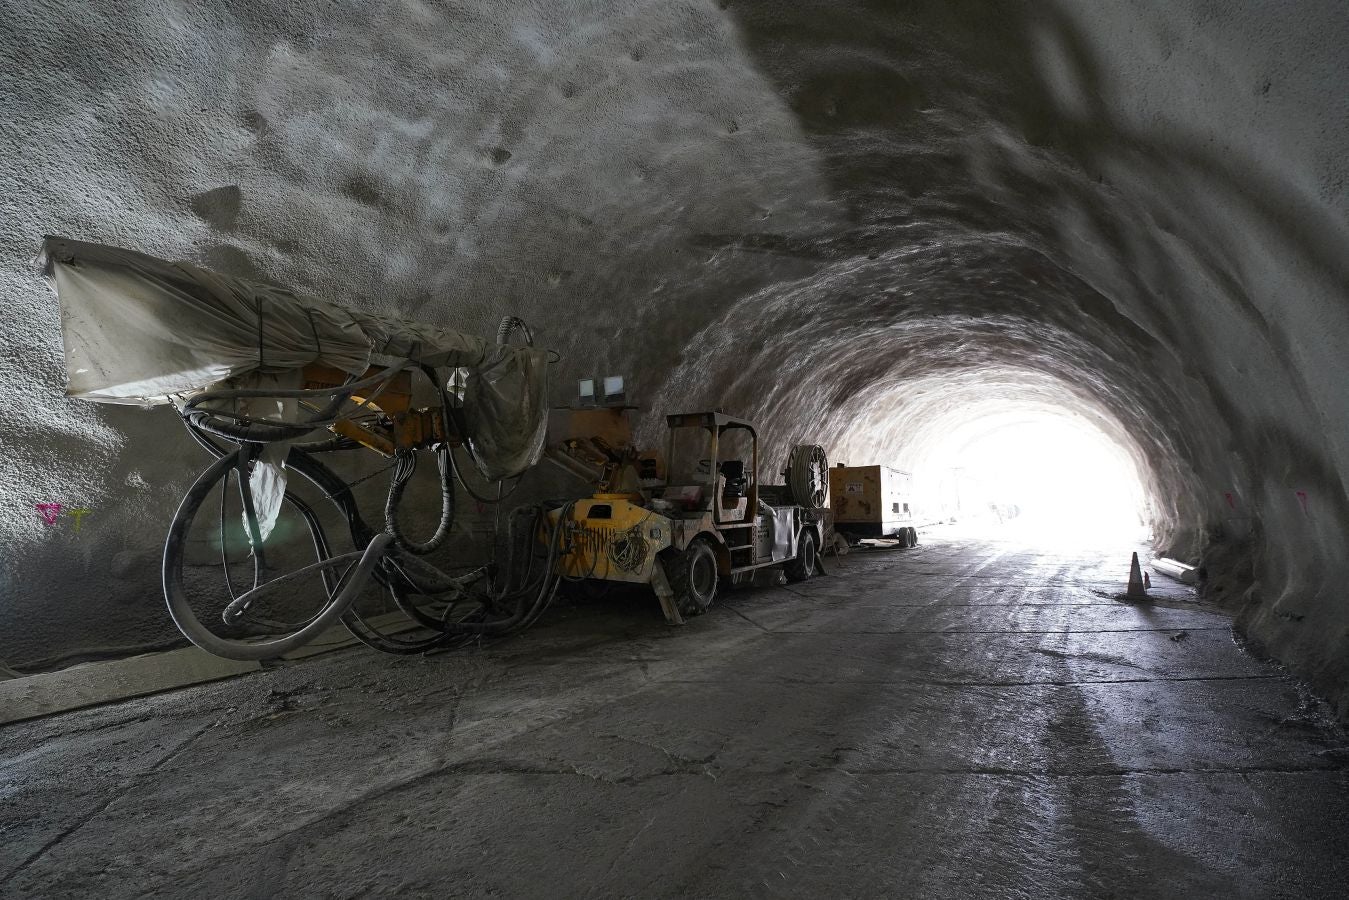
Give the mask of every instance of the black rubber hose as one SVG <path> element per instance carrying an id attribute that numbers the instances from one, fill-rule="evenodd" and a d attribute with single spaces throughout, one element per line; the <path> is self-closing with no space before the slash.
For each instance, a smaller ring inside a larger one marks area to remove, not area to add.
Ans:
<path id="1" fill-rule="evenodd" d="M 505 618 L 480 623 L 468 622 L 445 623 L 449 632 L 467 634 L 504 634 L 536 619 L 535 614 L 551 602 L 551 596 L 557 589 L 558 580 L 554 574 L 557 556 L 561 545 L 561 534 L 570 509 L 570 503 L 563 511 L 549 535 L 547 560 L 536 593 L 530 584 L 523 589 L 507 592 L 500 596 L 489 598 L 493 603 L 504 605 L 513 600 L 515 608 L 514 613 Z M 542 507 L 536 507 L 531 528 L 526 533 L 526 539 L 530 539 L 538 533 L 537 527 L 545 514 Z M 532 593 L 533 601 L 526 603 Z"/>
<path id="2" fill-rule="evenodd" d="M 417 458 L 415 451 L 399 450 L 397 457 L 398 461 L 391 479 L 385 509 L 385 532 L 391 537 L 398 548 L 416 556 L 426 556 L 438 549 L 448 537 L 455 517 L 455 500 L 454 481 L 449 456 L 450 451 L 447 445 L 442 445 L 437 451 L 437 461 L 440 477 L 441 503 L 441 517 L 435 532 L 426 542 L 417 542 L 407 537 L 398 522 L 398 512 L 407 484 L 415 472 Z"/>
<path id="3" fill-rule="evenodd" d="M 524 472 L 515 477 L 515 482 L 508 491 L 501 493 L 495 498 L 486 497 L 477 493 L 466 481 L 451 450 L 450 455 L 450 462 L 455 478 L 463 489 L 475 500 L 484 504 L 499 504 L 513 495 L 523 481 Z M 497 481 L 496 484 L 501 485 L 501 481 Z"/>
<path id="4" fill-rule="evenodd" d="M 314 431 L 317 426 L 282 426 L 258 424 L 243 425 L 220 421 L 209 412 L 196 410 L 184 414 L 194 427 L 211 434 L 239 443 L 268 443 L 299 438 Z"/>
<path id="5" fill-rule="evenodd" d="M 456 640 L 463 640 L 462 636 L 445 634 L 439 621 L 426 617 L 435 623 L 435 635 L 426 638 L 404 639 L 382 633 L 365 621 L 354 604 L 342 617 L 342 624 L 360 642 L 379 652 L 408 655 L 444 647 Z M 348 486 L 325 466 L 292 446 L 292 454 L 288 461 L 288 467 L 300 472 L 351 522 L 355 522 L 353 540 L 358 533 L 365 535 L 358 543 L 369 541 L 371 534 L 356 512 Z M 285 498 L 294 505 L 308 525 L 318 559 L 326 559 L 330 554 L 326 533 L 314 510 L 289 490 Z M 329 573 L 326 569 L 320 572 L 327 593 L 331 596 L 336 586 L 329 581 Z M 377 572 L 375 577 L 389 586 L 381 573 Z M 398 602 L 398 596 L 390 589 L 390 594 Z M 422 623 L 424 613 L 415 619 Z M 409 611 L 400 604 L 406 615 Z"/>
<path id="6" fill-rule="evenodd" d="M 321 445 L 293 445 L 287 461 L 287 468 L 300 474 L 317 488 L 345 519 L 355 545 L 362 548 L 369 544 L 373 533 L 363 520 L 348 485 L 309 454 L 329 448 Z M 443 623 L 417 610 L 402 593 L 391 589 L 390 593 L 403 611 L 422 624 L 434 624 L 436 633 L 432 637 L 406 640 L 381 633 L 362 618 L 353 605 L 340 619 L 350 633 L 364 644 L 381 652 L 397 654 L 414 654 L 445 647 L 455 642 L 471 640 L 472 636 L 445 633 Z M 327 536 L 315 511 L 292 491 L 287 491 L 284 499 L 297 509 L 309 528 L 318 563 L 329 559 L 331 551 Z M 189 419 L 183 421 L 193 439 L 217 460 L 238 451 L 226 451 L 197 429 Z M 437 594 L 458 586 L 459 582 L 434 570 L 442 582 L 426 584 L 428 590 L 415 593 Z M 337 586 L 327 568 L 318 571 L 330 600 Z M 227 484 L 232 468 L 226 468 L 224 476 Z M 386 581 L 378 571 L 374 577 Z M 412 582 L 414 589 L 423 586 Z M 237 599 L 230 590 L 231 600 Z"/>
<path id="7" fill-rule="evenodd" d="M 181 420 L 192 438 L 198 444 L 214 458 L 218 459 L 230 452 L 218 445 L 199 429 L 186 417 L 182 417 Z"/>
<path id="8" fill-rule="evenodd" d="M 332 388 L 306 389 L 243 389 L 206 391 L 191 398 L 183 407 L 181 415 L 197 429 L 237 442 L 262 443 L 296 439 L 335 422 L 342 406 L 355 391 L 371 387 L 377 388 L 364 403 L 369 403 L 402 371 L 413 365 L 410 361 L 386 369 L 374 376 Z M 252 398 L 283 399 L 296 399 L 331 395 L 330 403 L 310 419 L 297 423 L 255 422 L 236 424 L 219 420 L 223 418 L 241 418 L 234 413 L 197 409 L 200 404 L 209 400 L 232 400 Z"/>
<path id="9" fill-rule="evenodd" d="M 274 640 L 255 643 L 223 638 L 206 628 L 197 617 L 187 596 L 183 580 L 183 568 L 187 540 L 191 525 L 204 500 L 226 472 L 236 467 L 239 450 L 218 459 L 206 469 L 189 490 L 174 516 L 166 541 L 162 569 L 164 592 L 170 614 L 178 628 L 192 643 L 216 655 L 235 660 L 258 660 L 274 658 L 304 645 L 342 617 L 374 573 L 392 540 L 386 535 L 378 535 L 362 550 L 321 561 L 315 565 L 329 567 L 360 558 L 355 572 L 344 588 L 310 621 L 288 636 Z M 269 585 L 265 584 L 254 590 L 265 590 Z"/>
<path id="10" fill-rule="evenodd" d="M 439 632 L 424 638 L 404 639 L 381 633 L 362 618 L 353 607 L 343 616 L 342 623 L 350 633 L 365 645 L 381 652 L 398 655 L 409 655 L 422 653 L 444 647 L 456 640 L 464 640 L 463 636 Z"/>
<path id="11" fill-rule="evenodd" d="M 413 654 L 444 647 L 462 636 L 454 634 L 445 634 L 440 620 L 435 620 L 420 611 L 408 600 L 403 588 L 404 583 L 415 594 L 432 596 L 459 587 L 459 582 L 426 563 L 412 559 L 392 571 L 391 559 L 375 573 L 375 578 L 383 584 L 403 612 L 428 628 L 433 620 L 436 632 L 433 637 L 408 640 L 383 634 L 364 620 L 357 609 L 353 606 L 342 619 L 343 624 L 353 636 L 372 649 L 395 654 Z M 292 446 L 287 466 L 300 474 L 318 488 L 346 519 L 356 547 L 364 547 L 374 534 L 362 519 L 349 486 L 326 466 L 296 446 Z M 425 590 L 403 569 L 415 561 L 416 567 L 432 570 L 442 581 L 427 584 Z M 321 528 L 315 519 L 310 529 Z"/>
<path id="12" fill-rule="evenodd" d="M 512 332 L 518 330 L 522 335 L 527 346 L 532 347 L 534 342 L 531 330 L 522 318 L 515 316 L 505 316 L 501 321 L 498 328 L 496 341 L 498 345 L 506 345 Z"/>
<path id="13" fill-rule="evenodd" d="M 338 510 L 345 520 L 355 548 L 364 548 L 372 539 L 375 533 L 362 517 L 350 486 L 325 465 L 312 457 L 298 446 L 292 446 L 287 459 L 287 468 L 298 473 L 316 487 Z"/>
<path id="14" fill-rule="evenodd" d="M 350 632 L 362 642 L 382 652 L 405 654 L 421 653 L 485 635 L 500 635 L 532 625 L 550 606 L 558 587 L 554 568 L 561 545 L 562 524 L 569 513 L 565 507 L 557 525 L 549 531 L 543 568 L 535 575 L 534 568 L 540 556 L 534 548 L 545 513 L 541 508 L 516 511 L 532 517 L 517 542 L 529 562 L 517 588 L 509 577 L 501 592 L 483 599 L 489 606 L 514 608 L 512 614 L 499 620 L 450 622 L 433 619 L 410 602 L 408 593 L 431 596 L 462 587 L 462 579 L 453 579 L 423 562 L 417 566 L 431 569 L 439 579 L 429 583 L 398 567 L 378 565 L 364 575 L 382 582 L 402 611 L 416 622 L 444 630 L 427 638 L 406 640 L 382 634 L 365 622 L 353 605 L 355 591 L 342 591 L 353 595 L 340 619 Z M 374 534 L 363 520 L 349 486 L 324 465 L 309 456 L 310 446 L 294 445 L 286 465 L 314 484 L 345 518 L 355 545 L 368 551 L 361 558 L 367 557 Z M 344 554 L 339 560 L 320 566 L 329 559 L 327 540 L 313 511 L 289 491 L 286 499 L 295 504 L 309 525 L 320 562 L 309 568 L 318 570 L 331 599 L 334 592 L 328 569 L 358 554 Z M 234 458 L 237 451 L 226 453 L 188 420 L 189 433 L 213 456 Z M 306 634 L 316 633 L 314 626 L 321 618 L 324 625 L 331 621 L 331 605 L 302 627 Z M 242 645 L 257 653 L 259 647 L 271 648 L 281 642 Z M 450 477 L 454 477 L 452 458 L 446 456 Z M 322 441 L 311 450 L 330 449 Z M 362 579 L 360 570 L 347 587 Z M 275 654 L 287 652 L 283 649 L 260 651 Z M 166 598 L 171 593 L 166 571 Z M 442 467 L 442 485 L 447 470 Z M 296 634 L 283 641 L 294 641 Z"/>
<path id="15" fill-rule="evenodd" d="M 360 642 L 371 648 L 384 653 L 410 655 L 444 647 L 456 640 L 462 641 L 467 639 L 457 635 L 446 635 L 439 621 L 427 616 L 436 626 L 434 636 L 415 639 L 403 639 L 382 633 L 365 621 L 354 604 L 341 618 L 343 626 Z M 285 499 L 294 506 L 308 525 L 318 559 L 323 560 L 331 555 L 325 531 L 316 513 L 305 501 L 288 491 Z M 325 569 L 321 573 L 326 592 L 331 596 L 336 586 L 329 581 L 329 572 Z M 423 620 L 423 614 L 416 617 L 419 622 Z"/>

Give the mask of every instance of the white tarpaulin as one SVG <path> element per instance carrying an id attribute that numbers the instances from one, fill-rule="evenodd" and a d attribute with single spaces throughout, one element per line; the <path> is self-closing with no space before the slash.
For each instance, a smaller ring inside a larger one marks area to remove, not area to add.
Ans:
<path id="1" fill-rule="evenodd" d="M 272 286 L 220 275 L 184 262 L 170 262 L 133 251 L 50 236 L 44 239 L 38 263 L 59 298 L 70 395 L 99 402 L 145 405 L 163 404 L 243 375 L 282 375 L 313 363 L 326 364 L 359 377 L 369 368 L 410 359 L 434 367 L 463 367 L 469 372 L 464 395 L 469 444 L 485 476 L 493 479 L 516 474 L 538 461 L 546 428 L 546 351 L 497 345 L 461 332 L 353 310 Z"/>

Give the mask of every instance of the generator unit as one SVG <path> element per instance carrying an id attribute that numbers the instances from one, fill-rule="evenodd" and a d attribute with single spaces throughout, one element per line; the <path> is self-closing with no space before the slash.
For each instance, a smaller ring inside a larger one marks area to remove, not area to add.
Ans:
<path id="1" fill-rule="evenodd" d="M 912 507 L 912 477 L 910 473 L 881 465 L 861 466 L 840 466 L 830 469 L 830 492 L 835 530 L 853 538 L 878 537 L 896 537 L 910 547 L 917 542 Z"/>

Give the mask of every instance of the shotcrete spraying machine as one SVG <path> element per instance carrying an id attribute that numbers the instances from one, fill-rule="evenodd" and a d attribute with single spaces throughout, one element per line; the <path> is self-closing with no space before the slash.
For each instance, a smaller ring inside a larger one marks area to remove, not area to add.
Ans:
<path id="1" fill-rule="evenodd" d="M 114 247 L 47 236 L 37 262 L 59 298 L 70 395 L 103 403 L 174 406 L 191 436 L 213 459 L 188 490 L 170 524 L 161 567 L 165 597 L 174 622 L 190 641 L 213 654 L 237 660 L 273 659 L 307 644 L 339 621 L 363 642 L 384 652 L 413 653 L 525 627 L 542 615 L 557 589 L 566 507 L 550 518 L 540 505 L 518 508 L 508 517 L 504 563 L 448 574 L 425 559 L 449 540 L 456 513 L 456 485 L 476 494 L 457 458 L 471 459 L 480 488 L 517 477 L 539 460 L 546 431 L 548 351 L 536 348 L 527 325 L 515 317 L 502 321 L 495 343 L 449 329 L 364 312 L 273 287 Z M 427 540 L 415 540 L 404 528 L 404 502 L 420 457 L 435 456 L 441 509 Z M 389 461 L 382 524 L 368 525 L 357 501 L 358 479 L 342 451 L 375 452 Z M 400 612 L 421 628 L 414 637 L 387 623 Z"/>
<path id="2" fill-rule="evenodd" d="M 59 300 L 70 395 L 101 403 L 171 406 L 212 461 L 191 484 L 170 523 L 161 566 L 165 598 L 174 623 L 198 647 L 231 660 L 267 660 L 295 651 L 339 623 L 365 644 L 389 653 L 418 653 L 527 627 L 544 614 L 564 582 L 603 581 L 651 585 L 672 623 L 707 610 L 721 582 L 743 581 L 762 568 L 780 567 L 792 581 L 811 577 L 824 538 L 829 476 L 822 448 L 805 444 L 792 450 L 784 486 L 760 483 L 758 433 L 751 423 L 717 412 L 670 416 L 665 455 L 634 449 L 626 409 L 556 410 L 550 437 L 546 386 L 550 352 L 535 347 L 529 327 L 515 316 L 502 320 L 494 343 L 457 331 L 363 311 L 125 249 L 48 236 L 37 260 Z M 504 534 L 493 528 L 491 562 L 448 573 L 427 558 L 450 542 L 459 491 L 500 510 L 506 485 L 540 461 L 547 445 L 550 459 L 593 484 L 589 499 L 520 505 L 508 513 Z M 426 512 L 419 504 L 405 504 L 420 458 L 435 457 L 440 514 L 417 524 L 430 538 L 411 537 L 404 522 Z M 388 471 L 381 523 L 369 525 L 357 500 L 361 484 Z M 352 456 L 374 453 L 388 464 L 368 475 Z"/>
<path id="3" fill-rule="evenodd" d="M 828 467 L 823 447 L 805 444 L 791 448 L 782 486 L 761 481 L 759 433 L 751 422 L 718 411 L 668 415 L 665 452 L 639 450 L 632 444 L 629 407 L 555 410 L 547 452 L 548 459 L 595 485 L 593 496 L 549 513 L 550 524 L 568 523 L 569 537 L 557 561 L 563 575 L 571 579 L 649 585 L 659 600 L 667 620 L 675 624 L 706 611 L 714 602 L 720 584 L 747 583 L 758 570 L 781 569 L 788 581 L 799 582 L 816 574 L 825 537 L 828 500 Z"/>

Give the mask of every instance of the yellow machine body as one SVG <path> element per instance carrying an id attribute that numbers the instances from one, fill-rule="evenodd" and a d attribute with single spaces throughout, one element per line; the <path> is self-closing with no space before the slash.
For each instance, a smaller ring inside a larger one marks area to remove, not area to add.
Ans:
<path id="1" fill-rule="evenodd" d="M 673 524 L 669 518 L 637 505 L 628 494 L 599 494 L 575 503 L 565 532 L 566 548 L 558 564 L 562 573 L 569 577 L 647 584 L 651 582 L 657 554 L 671 545 Z M 548 515 L 555 522 L 561 511 L 556 509 Z"/>
<path id="2" fill-rule="evenodd" d="M 718 578 L 742 578 L 757 569 L 794 564 L 804 547 L 819 548 L 823 542 L 823 510 L 804 508 L 790 501 L 787 487 L 760 485 L 758 437 L 752 423 L 718 412 L 667 415 L 667 452 L 640 451 L 632 445 L 626 409 L 556 409 L 550 427 L 548 458 L 567 471 L 599 488 L 593 495 L 550 513 L 553 522 L 566 511 L 562 527 L 563 545 L 555 566 L 568 578 L 650 585 L 671 624 L 684 624 L 683 615 L 703 612 L 715 596 Z M 696 541 L 710 549 L 691 549 Z"/>
<path id="3" fill-rule="evenodd" d="M 382 421 L 364 424 L 352 419 L 344 419 L 334 424 L 330 430 L 388 457 L 393 456 L 396 451 L 431 447 L 437 443 L 449 441 L 457 446 L 458 440 L 451 441 L 441 410 L 432 408 L 412 408 L 412 375 L 405 371 L 395 376 L 379 393 L 377 399 L 353 394 L 352 402 L 366 405 L 370 411 L 381 414 Z M 349 379 L 347 373 L 329 366 L 313 364 L 303 370 L 303 388 L 308 389 L 338 388 Z M 366 378 L 379 374 L 379 369 L 371 368 L 361 377 Z"/>

